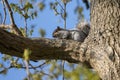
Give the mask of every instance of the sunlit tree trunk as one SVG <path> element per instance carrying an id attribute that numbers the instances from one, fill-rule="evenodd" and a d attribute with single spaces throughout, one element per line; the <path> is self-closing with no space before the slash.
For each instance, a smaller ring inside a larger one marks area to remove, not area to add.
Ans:
<path id="1" fill-rule="evenodd" d="M 120 80 L 120 0 L 91 0 L 91 30 L 88 39 L 85 41 L 88 45 L 89 50 L 85 53 L 90 53 L 89 56 L 88 61 L 89 59 L 90 63 L 95 70 L 97 71 L 100 76 L 102 80 Z"/>

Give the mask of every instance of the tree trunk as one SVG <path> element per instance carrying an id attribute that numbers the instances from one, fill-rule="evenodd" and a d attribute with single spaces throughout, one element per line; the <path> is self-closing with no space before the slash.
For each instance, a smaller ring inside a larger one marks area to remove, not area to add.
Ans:
<path id="1" fill-rule="evenodd" d="M 0 52 L 14 56 L 21 57 L 23 56 L 23 53 L 24 49 L 29 48 L 31 51 L 32 49 L 32 55 L 31 53 L 30 58 L 31 60 L 52 59 L 57 59 L 66 60 L 73 63 L 82 62 L 89 65 L 89 64 L 97 71 L 99 75 L 102 80 L 120 80 L 120 1 L 118 0 L 91 0 L 91 28 L 90 33 L 83 43 L 71 40 L 52 39 L 48 39 L 38 38 L 34 39 L 26 38 L 12 34 L 0 28 Z M 5 27 L 5 25 L 0 25 L 0 27 Z"/>
<path id="2" fill-rule="evenodd" d="M 86 56 L 88 52 L 88 60 L 89 60 L 91 65 L 98 73 L 102 79 L 103 80 L 120 80 L 120 0 L 91 0 L 91 30 L 88 39 L 84 42 L 88 44 L 88 51 L 86 52 Z"/>

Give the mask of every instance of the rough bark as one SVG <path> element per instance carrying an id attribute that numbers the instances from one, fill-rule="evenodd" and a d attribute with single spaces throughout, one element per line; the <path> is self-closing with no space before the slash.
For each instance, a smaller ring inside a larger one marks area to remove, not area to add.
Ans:
<path id="1" fill-rule="evenodd" d="M 89 36 L 87 37 L 83 43 L 71 40 L 52 39 L 38 38 L 34 39 L 26 38 L 12 34 L 0 28 L 0 52 L 14 56 L 21 57 L 23 56 L 23 53 L 24 49 L 29 48 L 31 51 L 32 49 L 32 54 L 30 56 L 31 60 L 51 59 L 57 59 L 66 60 L 74 63 L 81 62 L 90 64 L 98 73 L 100 76 L 102 80 L 120 80 L 120 1 L 118 0 L 91 0 L 91 28 Z"/>
<path id="2" fill-rule="evenodd" d="M 80 61 L 77 59 L 78 55 L 77 57 L 78 52 L 77 47 L 79 50 L 79 45 L 82 44 L 76 41 L 68 40 L 70 41 L 66 40 L 51 39 L 39 38 L 27 38 L 19 36 L 16 35 L 8 32 L 0 28 L 0 51 L 5 54 L 7 54 L 13 56 L 21 57 L 22 59 L 23 55 L 24 49 L 30 48 L 28 49 L 32 50 L 32 54 L 30 56 L 31 60 L 35 60 L 50 59 L 57 59 L 66 60 L 70 62 L 74 62 L 75 63 Z"/>
<path id="3" fill-rule="evenodd" d="M 86 41 L 89 46 L 88 52 L 90 52 L 89 55 L 90 58 L 89 59 L 90 63 L 95 70 L 98 71 L 99 74 L 102 79 L 103 80 L 120 80 L 120 1 L 118 0 L 91 0 L 91 29 L 90 34 L 88 40 L 89 42 Z"/>

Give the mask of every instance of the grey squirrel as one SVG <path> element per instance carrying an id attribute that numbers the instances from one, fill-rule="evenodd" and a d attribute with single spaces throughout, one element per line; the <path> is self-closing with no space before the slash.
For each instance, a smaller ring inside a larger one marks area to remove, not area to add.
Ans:
<path id="1" fill-rule="evenodd" d="M 85 41 L 84 40 L 88 35 L 90 30 L 90 26 L 88 22 L 82 21 L 77 24 L 76 28 L 69 30 L 61 28 L 58 26 L 57 29 L 55 29 L 52 35 L 54 38 L 62 39 L 66 39 L 75 40 L 81 42 Z"/>

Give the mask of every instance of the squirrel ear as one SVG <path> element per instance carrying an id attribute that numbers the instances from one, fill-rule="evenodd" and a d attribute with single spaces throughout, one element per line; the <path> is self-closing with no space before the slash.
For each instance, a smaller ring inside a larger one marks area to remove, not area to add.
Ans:
<path id="1" fill-rule="evenodd" d="M 57 28 L 60 28 L 58 25 Z"/>
<path id="2" fill-rule="evenodd" d="M 57 29 L 61 29 L 58 25 L 57 28 Z"/>

